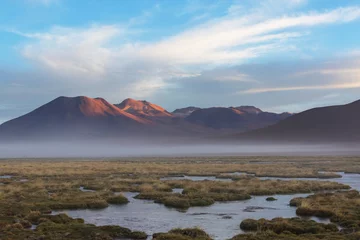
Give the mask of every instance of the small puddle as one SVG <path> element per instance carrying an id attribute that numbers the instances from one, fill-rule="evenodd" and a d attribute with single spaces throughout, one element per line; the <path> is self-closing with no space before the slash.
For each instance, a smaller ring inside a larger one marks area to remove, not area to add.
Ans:
<path id="1" fill-rule="evenodd" d="M 95 190 L 87 189 L 82 186 L 79 188 L 80 191 L 85 192 L 97 192 Z"/>
<path id="2" fill-rule="evenodd" d="M 255 176 L 255 174 L 244 172 L 233 172 L 231 173 L 224 173 L 224 175 L 235 176 Z"/>
<path id="3" fill-rule="evenodd" d="M 173 190 L 172 188 L 172 193 L 177 193 L 182 194 L 183 190 L 182 188 L 174 188 Z"/>
<path id="4" fill-rule="evenodd" d="M 0 179 L 9 179 L 13 177 L 14 176 L 8 175 L 0 175 Z"/>

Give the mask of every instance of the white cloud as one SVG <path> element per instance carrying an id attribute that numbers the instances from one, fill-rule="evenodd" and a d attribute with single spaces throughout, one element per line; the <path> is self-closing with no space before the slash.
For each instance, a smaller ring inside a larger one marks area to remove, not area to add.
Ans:
<path id="1" fill-rule="evenodd" d="M 323 13 L 312 13 L 295 16 L 289 16 L 253 22 L 252 16 L 248 16 L 237 18 L 222 18 L 208 22 L 156 43 L 135 46 L 140 50 L 135 54 L 140 57 L 154 60 L 171 61 L 175 64 L 222 64 L 226 63 L 231 64 L 240 62 L 274 50 L 286 46 L 285 41 L 294 38 L 300 37 L 305 33 L 293 32 L 287 32 L 288 28 L 301 27 L 309 27 L 324 24 L 344 22 L 352 21 L 360 17 L 360 7 L 350 7 L 348 8 L 341 8 L 331 11 Z M 256 46 L 248 47 L 247 44 L 256 44 Z M 282 43 L 277 45 L 272 43 Z M 285 31 L 280 33 L 274 32 Z"/>
<path id="2" fill-rule="evenodd" d="M 359 78 L 360 76 L 360 68 L 342 68 L 338 69 L 334 68 L 330 68 L 332 69 L 320 69 L 308 71 L 300 72 L 294 74 L 294 76 L 298 76 L 296 77 L 302 76 L 318 74 L 325 75 L 338 75 L 342 77 L 348 77 L 348 78 L 352 77 Z"/>
<path id="3" fill-rule="evenodd" d="M 318 25 L 351 21 L 360 17 L 360 7 L 347 7 L 321 13 L 311 13 L 292 16 L 286 16 L 270 19 L 254 20 L 252 16 L 238 17 L 226 17 L 210 21 L 158 42 L 152 43 L 123 42 L 119 33 L 125 30 L 115 26 L 92 26 L 87 29 L 74 29 L 55 27 L 46 33 L 28 33 L 14 32 L 26 37 L 38 39 L 38 43 L 25 45 L 22 53 L 28 58 L 38 61 L 54 69 L 87 72 L 103 72 L 109 60 L 139 59 L 143 61 L 156 61 L 182 65 L 199 64 L 234 64 L 273 51 L 286 47 L 286 40 L 300 37 L 309 33 L 288 31 L 292 27 L 309 27 Z M 118 46 L 104 46 L 109 40 L 117 40 Z"/>
<path id="4" fill-rule="evenodd" d="M 291 82 L 295 76 L 295 78 L 303 79 L 309 77 L 318 78 L 318 80 L 322 80 L 326 79 L 327 81 L 321 84 L 311 83 L 307 85 L 299 86 L 294 85 L 290 86 L 261 87 L 253 88 L 237 92 L 240 94 L 253 94 L 273 92 L 295 91 L 310 90 L 349 89 L 360 88 L 360 67 L 356 67 L 338 68 L 334 67 L 332 68 L 322 68 L 305 71 L 296 72 L 295 74 L 291 74 L 288 78 L 289 82 Z M 337 64 L 342 64 L 338 62 Z"/>
<path id="5" fill-rule="evenodd" d="M 130 28 L 148 16 L 148 11 L 139 19 L 132 20 L 126 25 L 93 25 L 87 28 L 76 28 L 54 27 L 47 32 L 38 32 L 28 33 L 15 30 L 8 30 L 31 40 L 20 47 L 22 55 L 37 64 L 47 71 L 50 71 L 57 76 L 65 75 L 67 79 L 75 79 L 82 82 L 91 81 L 105 81 L 120 84 L 135 95 L 147 95 L 155 93 L 157 89 L 163 89 L 170 85 L 169 80 L 198 75 L 203 71 L 214 67 L 240 64 L 250 59 L 265 55 L 272 52 L 287 51 L 292 49 L 291 41 L 309 34 L 309 30 L 313 27 L 326 24 L 344 23 L 360 18 L 360 7 L 338 8 L 330 11 L 283 15 L 282 17 L 262 15 L 255 11 L 247 15 L 234 14 L 234 9 L 226 16 L 203 23 L 161 40 L 153 42 L 147 42 L 133 41 L 131 35 L 134 30 Z M 307 86 L 283 87 L 261 88 L 247 90 L 247 93 L 255 93 L 269 91 L 283 91 L 313 89 Z M 223 81 L 256 81 L 238 72 L 239 75 L 229 76 L 219 76 L 212 80 Z M 298 6 L 307 2 L 302 0 L 294 0 L 288 3 Z M 197 69 L 195 73 L 191 69 Z"/>
<path id="6" fill-rule="evenodd" d="M 87 29 L 73 29 L 69 28 L 55 27 L 47 33 L 35 33 L 31 34 L 25 33 L 18 33 L 21 35 L 38 41 L 25 45 L 22 50 L 22 54 L 27 58 L 35 61 L 61 74 L 65 73 L 69 74 L 78 73 L 88 74 L 89 78 L 93 75 L 101 74 L 105 73 L 107 65 L 113 58 L 113 50 L 105 46 L 105 45 L 115 37 L 121 35 L 122 29 L 117 26 L 92 26 Z"/>
<path id="7" fill-rule="evenodd" d="M 351 82 L 347 83 L 342 83 L 323 85 L 305 86 L 301 86 L 281 87 L 263 88 L 259 88 L 251 89 L 239 92 L 240 93 L 254 94 L 256 93 L 277 92 L 284 91 L 288 91 L 309 90 L 318 90 L 339 89 L 345 89 L 360 88 L 360 82 Z"/>
<path id="8" fill-rule="evenodd" d="M 251 82 L 253 81 L 248 75 L 240 73 L 236 73 L 238 74 L 224 75 L 213 78 L 214 80 L 225 81 L 234 81 L 247 82 Z"/>

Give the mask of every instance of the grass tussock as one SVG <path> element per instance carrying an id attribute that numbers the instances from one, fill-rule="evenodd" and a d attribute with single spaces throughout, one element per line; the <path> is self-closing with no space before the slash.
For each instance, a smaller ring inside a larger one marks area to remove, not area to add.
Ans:
<path id="1" fill-rule="evenodd" d="M 277 234 L 271 231 L 268 231 L 264 232 L 260 232 L 248 234 L 240 234 L 230 239 L 233 240 L 356 240 L 360 239 L 360 234 L 358 233 L 353 233 L 345 235 L 340 233 L 332 233 L 310 234 L 306 234 L 298 235 L 290 233 L 289 232 L 285 233 Z"/>
<path id="2" fill-rule="evenodd" d="M 184 229 L 174 229 L 170 231 L 167 233 L 157 233 L 153 235 L 153 239 L 156 240 L 212 240 L 208 234 L 202 230 L 198 228 L 188 228 Z"/>
<path id="3" fill-rule="evenodd" d="M 335 172 L 339 171 L 360 173 L 360 159 L 353 157 L 210 157 L 178 158 L 142 158 L 100 160 L 68 159 L 35 160 L 7 159 L 0 160 L 0 176 L 10 175 L 10 178 L 0 178 L 0 239 L 37 239 L 42 236 L 46 239 L 103 239 L 124 238 L 130 232 L 140 238 L 144 237 L 144 233 L 134 233 L 115 227 L 101 228 L 86 224 L 80 219 L 72 219 L 64 215 L 48 216 L 53 210 L 72 209 L 98 209 L 105 208 L 112 204 L 125 204 L 129 201 L 123 195 L 114 195 L 114 192 L 139 192 L 137 198 L 153 200 L 169 207 L 184 209 L 194 206 L 208 206 L 217 201 L 229 201 L 249 199 L 253 195 L 262 195 L 267 196 L 277 194 L 308 193 L 318 191 L 348 189 L 348 186 L 332 182 L 330 178 L 339 177 Z M 357 222 L 359 201 L 357 197 L 341 195 L 316 195 L 317 197 L 293 200 L 292 205 L 298 206 L 299 214 L 330 216 L 333 221 L 343 226 L 350 226 L 355 232 L 358 226 Z M 214 176 L 221 178 L 230 178 L 234 181 L 198 181 L 180 180 L 160 181 L 161 176 Z M 257 176 L 306 177 L 329 178 L 329 181 L 301 181 L 259 180 Z M 187 239 L 192 236 L 172 231 L 170 234 Z M 182 194 L 172 192 L 172 188 L 183 188 Z M 234 172 L 247 172 L 255 175 L 233 175 Z M 38 231 L 30 230 L 31 225 L 38 225 Z"/>
<path id="4" fill-rule="evenodd" d="M 125 196 L 121 195 L 116 195 L 118 196 L 112 196 L 107 199 L 107 202 L 110 204 L 115 204 L 119 205 L 123 204 L 127 204 L 129 201 Z"/>
<path id="5" fill-rule="evenodd" d="M 111 240 L 115 238 L 130 239 L 146 239 L 147 235 L 143 232 L 132 231 L 129 229 L 118 226 L 103 226 L 99 227 L 89 224 L 85 224 L 82 219 L 73 219 L 64 214 L 54 215 L 45 215 L 38 212 L 32 212 L 26 216 L 28 223 L 38 225 L 35 231 L 24 229 L 22 222 L 12 224 L 8 224 L 1 229 L 0 234 L 0 239 L 8 240 L 13 239 L 31 239 L 29 240 L 44 239 L 56 240 L 67 239 L 73 240 L 82 239 Z"/>
<path id="6" fill-rule="evenodd" d="M 240 228 L 245 231 L 253 231 L 257 232 L 266 231 L 271 231 L 277 234 L 286 233 L 290 233 L 298 235 L 305 234 L 312 234 L 327 233 L 331 232 L 334 233 L 339 231 L 335 224 L 328 224 L 318 223 L 312 220 L 306 220 L 298 218 L 284 219 L 286 218 L 275 218 L 271 220 L 261 219 L 257 220 L 247 219 L 241 222 Z"/>
<path id="7" fill-rule="evenodd" d="M 331 221 L 338 224 L 344 228 L 344 231 L 358 231 L 360 228 L 360 193 L 354 190 L 353 191 L 349 191 L 330 193 L 320 193 L 312 195 L 306 198 L 299 198 L 291 200 L 291 204 L 298 207 L 296 213 L 301 216 L 315 216 L 323 218 L 330 218 Z"/>

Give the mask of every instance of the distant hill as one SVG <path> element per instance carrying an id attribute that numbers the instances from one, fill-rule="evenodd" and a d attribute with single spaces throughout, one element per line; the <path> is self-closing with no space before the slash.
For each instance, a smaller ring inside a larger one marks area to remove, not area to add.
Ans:
<path id="1" fill-rule="evenodd" d="M 290 116 L 292 114 L 286 113 L 280 114 L 264 112 L 257 108 L 249 106 L 243 106 L 239 107 L 232 107 L 228 108 L 220 107 L 206 108 L 197 110 L 191 113 L 186 119 L 188 121 L 192 123 L 202 125 L 210 128 L 219 129 L 235 129 L 238 131 L 245 131 L 259 128 L 267 126 L 273 124 Z"/>
<path id="2" fill-rule="evenodd" d="M 128 113 L 120 109 L 101 98 L 91 98 L 80 96 L 78 97 L 59 97 L 27 114 L 4 123 L 0 127 L 0 135 L 4 136 L 25 138 L 49 136 L 72 136 L 79 135 L 88 136 L 106 135 L 112 132 L 120 130 L 125 131 L 129 131 L 140 126 L 151 124 L 151 122 L 147 120 Z"/>
<path id="3" fill-rule="evenodd" d="M 140 101 L 129 98 L 118 104 L 112 104 L 101 98 L 91 98 L 83 96 L 77 97 L 59 97 L 27 114 L 4 123 L 0 127 L 0 139 L 15 139 L 23 140 L 41 138 L 60 138 L 65 139 L 80 138 L 84 139 L 109 138 L 119 138 L 126 139 L 140 137 L 145 138 L 167 137 L 167 138 L 190 137 L 200 138 L 228 133 L 241 132 L 270 125 L 289 116 L 289 114 L 277 114 L 264 112 L 255 107 L 247 106 L 225 108 L 221 107 L 203 109 L 194 107 L 178 109 L 171 113 L 159 106 L 144 100 Z"/>
<path id="4" fill-rule="evenodd" d="M 359 125 L 360 121 L 360 100 L 349 104 L 325 107 L 311 109 L 294 115 L 266 128 L 259 129 L 246 133 L 237 135 L 237 138 L 244 140 L 270 141 L 279 141 L 286 142 L 290 141 L 307 142 L 317 141 L 318 142 L 333 142 L 356 141 L 360 141 L 360 129 Z"/>

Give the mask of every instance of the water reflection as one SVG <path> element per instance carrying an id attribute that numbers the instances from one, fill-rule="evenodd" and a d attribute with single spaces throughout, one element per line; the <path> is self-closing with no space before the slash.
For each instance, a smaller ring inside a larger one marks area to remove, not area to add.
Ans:
<path id="1" fill-rule="evenodd" d="M 81 186 L 80 188 L 79 186 L 79 190 L 83 192 L 97 192 L 94 190 L 84 188 L 86 187 Z"/>
<path id="2" fill-rule="evenodd" d="M 166 232 L 174 228 L 182 228 L 198 226 L 207 232 L 216 240 L 222 240 L 230 238 L 237 234 L 241 233 L 239 225 L 241 221 L 247 218 L 258 219 L 262 218 L 271 219 L 278 217 L 282 217 L 287 218 L 296 217 L 296 208 L 288 206 L 291 199 L 297 197 L 305 197 L 309 194 L 276 195 L 272 196 L 278 201 L 266 201 L 267 196 L 254 196 L 250 199 L 244 201 L 218 202 L 210 206 L 204 207 L 192 207 L 185 212 L 181 212 L 172 208 L 168 208 L 161 204 L 157 204 L 150 200 L 141 200 L 132 198 L 138 194 L 128 192 L 123 194 L 131 201 L 125 205 L 110 205 L 108 208 L 99 210 L 76 210 L 62 211 L 75 218 L 83 218 L 86 222 L 98 225 L 118 225 L 132 229 L 143 231 L 150 235 L 156 232 Z M 359 190 L 360 188 L 360 174 L 349 174 L 339 173 L 343 177 L 330 180 L 349 185 L 353 188 Z M 214 179 L 219 180 L 214 177 L 188 176 L 189 180 L 197 181 Z M 329 219 L 324 219 L 312 217 L 310 219 L 324 223 L 330 223 Z M 300 178 L 265 178 L 268 179 L 291 180 L 303 180 Z M 182 189 L 173 189 L 173 192 L 182 192 Z M 330 181 L 323 179 L 315 179 L 318 181 Z"/>
<path id="3" fill-rule="evenodd" d="M 0 179 L 9 179 L 13 177 L 10 175 L 0 175 Z"/>
<path id="4" fill-rule="evenodd" d="M 173 190 L 172 188 L 172 193 L 178 193 L 182 194 L 183 190 L 182 188 L 174 188 Z"/>
<path id="5" fill-rule="evenodd" d="M 203 229 L 207 232 L 215 239 L 223 240 L 230 238 L 235 235 L 241 233 L 239 226 L 240 222 L 247 218 L 259 219 L 264 218 L 271 219 L 277 217 L 296 217 L 295 208 L 289 206 L 289 201 L 295 197 L 306 197 L 308 194 L 280 195 L 276 195 L 277 201 L 271 202 L 267 202 L 265 197 L 253 197 L 251 200 L 216 203 L 207 207 L 192 207 L 186 212 L 180 212 L 175 209 L 165 207 L 164 205 L 154 203 L 149 200 L 140 200 L 132 198 L 138 193 L 124 193 L 125 196 L 129 198 L 130 203 L 126 205 L 110 205 L 108 208 L 100 210 L 75 210 L 63 211 L 73 218 L 83 218 L 86 222 L 98 225 L 118 225 L 129 228 L 133 230 L 141 230 L 151 235 L 156 232 L 166 232 L 174 228 L 192 227 L 197 226 Z M 256 210 L 250 212 L 245 210 L 251 207 Z"/>

